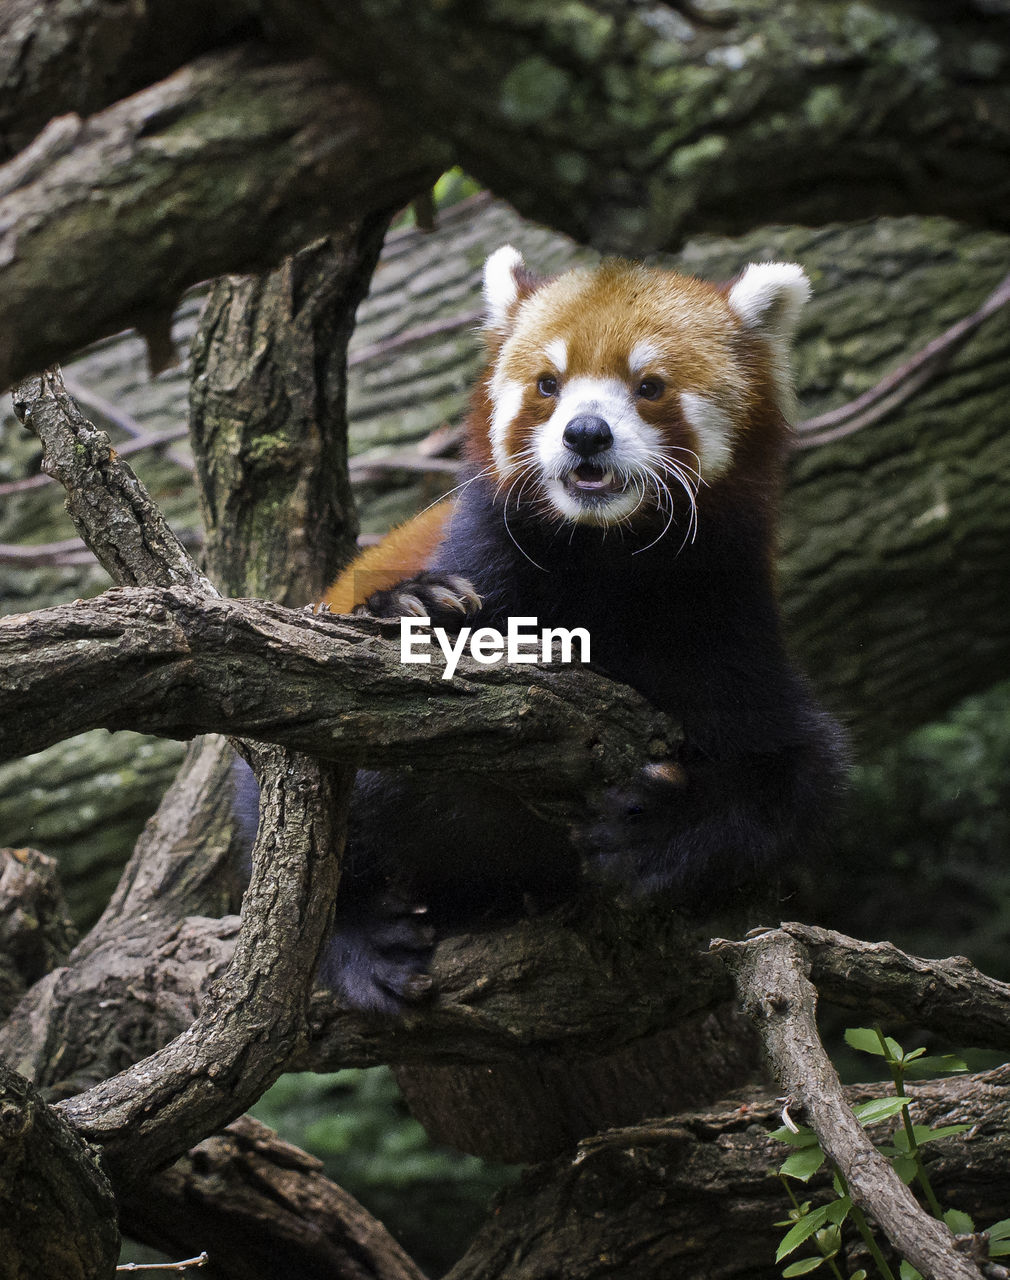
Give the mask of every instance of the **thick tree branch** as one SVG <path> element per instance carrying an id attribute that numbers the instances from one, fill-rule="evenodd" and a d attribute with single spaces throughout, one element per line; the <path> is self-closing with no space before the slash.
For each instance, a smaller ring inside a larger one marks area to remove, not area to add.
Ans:
<path id="1" fill-rule="evenodd" d="M 339 84 L 316 62 L 271 62 L 259 51 L 246 49 L 208 55 L 166 80 L 85 121 L 69 115 L 54 121 L 27 150 L 0 171 L 0 280 L 8 323 L 0 325 L 0 383 L 3 387 L 104 334 L 135 324 L 161 345 L 172 308 L 185 286 L 224 272 L 268 265 L 351 216 L 403 203 L 435 174 L 446 155 L 405 128 L 390 130 L 370 97 Z"/>
<path id="2" fill-rule="evenodd" d="M 922 1210 L 886 1158 L 876 1150 L 845 1100 L 840 1080 L 820 1041 L 816 1023 L 816 990 L 807 977 L 809 963 L 803 948 L 784 931 L 776 929 L 743 943 L 717 942 L 714 949 L 728 961 L 736 976 L 740 999 L 758 1027 L 776 1080 L 802 1110 L 829 1160 L 843 1176 L 853 1203 L 872 1215 L 898 1252 L 930 1280 L 983 1280 L 974 1261 L 959 1249 L 948 1227 Z"/>
<path id="3" fill-rule="evenodd" d="M 336 778 L 298 761 L 274 759 L 273 767 L 261 775 L 263 821 L 253 854 L 253 873 L 244 901 L 243 926 L 229 967 L 197 1021 L 160 1052 L 60 1106 L 77 1133 L 103 1145 L 103 1159 L 117 1185 L 123 1185 L 170 1162 L 208 1132 L 237 1117 L 274 1081 L 306 1033 L 307 995 L 335 898 L 342 844 L 340 826 L 346 807 L 351 775 Z"/>
<path id="4" fill-rule="evenodd" d="M 169 1169 L 120 1199 L 121 1220 L 127 1233 L 135 1221 L 144 1238 L 171 1254 L 213 1241 L 213 1277 L 217 1280 L 270 1280 L 294 1275 L 303 1280 L 426 1280 L 389 1233 L 355 1199 L 323 1175 L 321 1162 L 283 1141 L 251 1117 L 242 1117 L 221 1133 L 205 1140 Z"/>
<path id="5" fill-rule="evenodd" d="M 332 760 L 481 772 L 536 797 L 571 805 L 573 791 L 626 781 L 649 760 L 670 754 L 678 738 L 671 723 L 633 691 L 588 671 L 554 666 L 488 666 L 462 660 L 452 681 L 441 679 L 442 663 L 404 668 L 399 659 L 398 623 L 297 612 L 259 602 L 216 599 L 180 589 L 114 589 L 96 599 L 0 620 L 0 691 L 6 712 L 0 725 L 0 759 L 23 755 L 91 727 L 132 728 L 185 739 L 203 732 L 224 732 L 275 743 Z"/>
<path id="6" fill-rule="evenodd" d="M 0 1061 L 0 1219 L 5 1254 L 0 1260 L 0 1271 L 14 1280 L 30 1275 L 59 1277 L 64 1280 L 112 1280 L 119 1250 L 116 1205 L 109 1183 L 93 1151 L 42 1098 L 34 1088 Z"/>
<path id="7" fill-rule="evenodd" d="M 789 1201 L 775 1172 L 790 1149 L 767 1135 L 780 1125 L 781 1100 L 752 1094 L 743 1105 L 694 1109 L 674 1117 L 599 1134 L 580 1143 L 575 1153 L 531 1172 L 501 1200 L 465 1256 L 445 1280 L 537 1280 L 562 1273 L 584 1280 L 613 1280 L 613 1276 L 702 1277 L 723 1280 L 781 1280 L 783 1264 L 774 1261 Z M 931 1179 L 943 1201 L 971 1213 L 981 1227 L 1005 1216 L 1010 1193 L 1010 1094 L 1007 1067 L 994 1073 L 926 1083 L 915 1088 L 914 1122 L 928 1125 L 968 1124 L 971 1131 L 925 1148 Z M 879 1095 L 879 1085 L 862 1085 L 845 1090 L 850 1103 Z M 829 1177 L 819 1175 L 808 1187 L 811 1199 L 830 1194 Z M 865 1253 L 858 1260 L 850 1256 L 845 1274 L 866 1265 Z"/>
<path id="8" fill-rule="evenodd" d="M 1010 188 L 1010 123 L 1005 68 L 1009 28 L 1005 17 L 978 18 L 921 0 L 900 6 L 884 3 L 740 1 L 725 9 L 726 23 L 706 23 L 707 7 L 599 0 L 575 7 L 519 0 L 471 5 L 465 19 L 438 0 L 262 0 L 261 8 L 281 30 L 324 55 L 340 74 L 380 88 L 392 103 L 408 103 L 412 121 L 452 143 L 467 168 L 529 215 L 601 247 L 640 252 L 675 247 L 692 231 L 735 233 L 765 222 L 813 223 L 886 214 L 934 212 L 1006 230 Z"/>
<path id="9" fill-rule="evenodd" d="M 866 943 L 833 931 L 797 923 L 785 923 L 780 927 L 801 945 L 809 959 L 811 979 L 822 998 L 841 1007 L 859 1011 L 861 1016 L 909 1023 L 935 1030 L 954 1043 L 1010 1051 L 1010 985 L 988 977 L 961 955 L 945 959 L 923 959 L 903 952 L 889 942 Z"/>
<path id="10" fill-rule="evenodd" d="M 107 0 L 7 0 L 0 11 L 0 162 L 27 144 L 52 116 L 68 113 L 90 114 L 170 73 L 198 53 L 217 45 L 248 22 L 242 3 L 219 0 L 210 5 L 197 0 L 147 0 L 142 4 L 124 5 Z"/>
<path id="11" fill-rule="evenodd" d="M 32 849 L 0 849 L 0 1019 L 4 1019 L 25 990 L 64 961 L 75 938 L 74 927 L 68 919 L 54 859 Z"/>

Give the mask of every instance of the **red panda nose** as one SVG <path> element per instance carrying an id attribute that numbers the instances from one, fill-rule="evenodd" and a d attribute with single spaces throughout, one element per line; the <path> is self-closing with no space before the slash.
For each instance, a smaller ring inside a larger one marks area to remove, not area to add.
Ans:
<path id="1" fill-rule="evenodd" d="M 613 442 L 612 432 L 607 422 L 599 417 L 591 415 L 581 415 L 572 419 L 565 428 L 563 434 L 563 441 L 566 447 L 585 459 L 609 448 Z"/>

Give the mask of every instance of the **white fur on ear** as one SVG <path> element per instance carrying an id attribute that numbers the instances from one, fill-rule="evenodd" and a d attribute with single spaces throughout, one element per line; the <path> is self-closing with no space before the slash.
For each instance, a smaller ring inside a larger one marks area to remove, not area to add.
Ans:
<path id="1" fill-rule="evenodd" d="M 485 263 L 483 277 L 483 289 L 485 304 L 485 323 L 489 329 L 503 329 L 506 325 L 509 311 L 519 297 L 519 285 L 514 272 L 523 266 L 523 257 L 512 245 L 503 245 L 488 257 Z"/>
<path id="2" fill-rule="evenodd" d="M 749 264 L 729 291 L 727 301 L 746 327 L 763 333 L 767 336 L 789 341 L 794 333 L 801 308 L 810 295 L 810 283 L 802 267 L 794 263 L 763 262 Z"/>
<path id="3" fill-rule="evenodd" d="M 790 368 L 790 348 L 801 310 L 811 291 L 809 281 L 801 266 L 794 263 L 763 262 L 749 264 L 728 292 L 727 301 L 745 327 L 766 340 L 769 349 L 772 375 L 778 406 L 788 423 L 796 422 L 797 404 Z"/>

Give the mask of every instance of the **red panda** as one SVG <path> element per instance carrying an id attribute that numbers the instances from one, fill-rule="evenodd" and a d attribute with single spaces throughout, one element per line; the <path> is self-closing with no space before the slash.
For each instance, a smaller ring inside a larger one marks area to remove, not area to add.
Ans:
<path id="1" fill-rule="evenodd" d="M 517 805 L 514 796 L 472 779 L 394 772 L 360 774 L 325 979 L 357 1007 L 394 1011 L 430 992 L 427 963 L 436 933 L 467 921 L 575 894 L 587 865 L 637 892 L 664 892 L 682 911 L 703 911 L 773 877 L 785 860 L 810 858 L 841 775 L 840 733 L 812 698 L 784 651 L 773 585 L 775 525 L 782 465 L 794 403 L 789 367 L 790 342 L 810 285 L 797 264 L 757 263 L 724 288 L 662 269 L 618 261 L 538 280 L 507 245 L 489 257 L 484 272 L 488 364 L 474 396 L 467 431 L 469 476 L 457 492 L 368 550 L 342 574 L 325 599 L 336 612 L 362 608 L 383 616 L 425 614 L 437 625 L 475 621 L 504 631 L 509 616 L 534 616 L 542 626 L 588 629 L 594 663 L 635 688 L 683 724 L 685 738 L 674 785 L 649 783 L 619 798 L 580 844 Z"/>

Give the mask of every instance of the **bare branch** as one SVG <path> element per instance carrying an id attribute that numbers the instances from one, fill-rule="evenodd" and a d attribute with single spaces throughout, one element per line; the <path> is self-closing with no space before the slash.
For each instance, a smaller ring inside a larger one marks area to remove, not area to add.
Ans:
<path id="1" fill-rule="evenodd" d="M 757 1024 L 773 1071 L 783 1090 L 800 1104 L 827 1157 L 842 1174 L 854 1204 L 871 1214 L 898 1252 L 930 1280 L 983 1280 L 977 1265 L 958 1248 L 948 1227 L 922 1210 L 886 1158 L 877 1151 L 849 1108 L 836 1072 L 822 1046 L 816 1026 L 816 989 L 808 979 L 809 961 L 799 942 L 782 930 L 772 930 L 740 944 L 717 940 L 712 947 L 733 968 L 743 1006 Z"/>
<path id="2" fill-rule="evenodd" d="M 859 1010 L 862 1016 L 907 1022 L 937 1031 L 955 1043 L 1010 1050 L 1010 984 L 997 981 L 980 972 L 966 958 L 924 959 L 909 955 L 888 942 L 866 943 L 827 929 L 796 923 L 785 923 L 780 927 L 801 945 L 809 957 L 811 979 L 823 998 L 844 1008 Z"/>
<path id="3" fill-rule="evenodd" d="M 260 773 L 263 818 L 253 855 L 253 874 L 246 893 L 242 927 L 230 966 L 197 1021 L 163 1050 L 100 1085 L 61 1104 L 64 1115 L 83 1137 L 102 1144 L 104 1164 L 118 1186 L 167 1164 L 202 1137 L 241 1114 L 279 1074 L 306 1034 L 307 995 L 335 898 L 342 846 L 341 825 L 345 814 L 352 774 L 339 776 L 269 751 L 274 767 Z"/>
<path id="4" fill-rule="evenodd" d="M 262 53 L 247 49 L 208 55 L 164 81 L 85 121 L 70 116 L 54 121 L 27 150 L 0 171 L 0 286 L 4 290 L 6 323 L 0 325 L 0 386 L 5 386 L 102 335 L 133 325 L 156 336 L 184 288 L 210 276 L 270 264 L 352 215 L 378 208 L 395 208 L 431 179 L 447 157 L 406 129 L 391 131 L 374 102 L 363 93 L 334 83 L 325 69 L 313 62 L 269 62 Z"/>
<path id="5" fill-rule="evenodd" d="M 205 732 L 223 732 L 275 743 L 328 759 L 382 765 L 410 764 L 439 769 L 481 771 L 545 801 L 558 800 L 570 818 L 573 792 L 626 781 L 651 759 L 669 756 L 680 737 L 670 721 L 633 691 L 584 669 L 553 666 L 489 666 L 462 660 L 452 681 L 442 680 L 440 665 L 402 667 L 399 659 L 398 622 L 319 616 L 258 602 L 215 599 L 183 589 L 112 590 L 95 599 L 0 620 L 0 691 L 6 711 L 0 725 L 0 759 L 23 755 L 91 727 L 132 728 L 183 739 Z"/>
<path id="6" fill-rule="evenodd" d="M 351 1196 L 325 1176 L 319 1161 L 278 1138 L 266 1127 L 247 1116 L 236 1121 L 223 1132 L 209 1138 L 161 1174 L 120 1198 L 120 1212 L 126 1232 L 142 1231 L 144 1239 L 156 1241 L 164 1251 L 180 1250 L 202 1241 L 213 1241 L 216 1258 L 227 1257 L 227 1274 L 235 1280 L 272 1275 L 337 1276 L 352 1280 L 425 1280 L 421 1272 L 381 1224 Z"/>
<path id="7" fill-rule="evenodd" d="M 20 420 L 37 433 L 45 449 L 44 467 L 63 484 L 68 493 L 66 506 L 79 532 L 116 582 L 133 585 L 179 584 L 214 596 L 214 587 L 197 569 L 130 468 L 117 460 L 107 435 L 89 422 L 66 391 L 59 370 L 50 370 L 19 385 L 13 393 L 14 405 Z"/>

